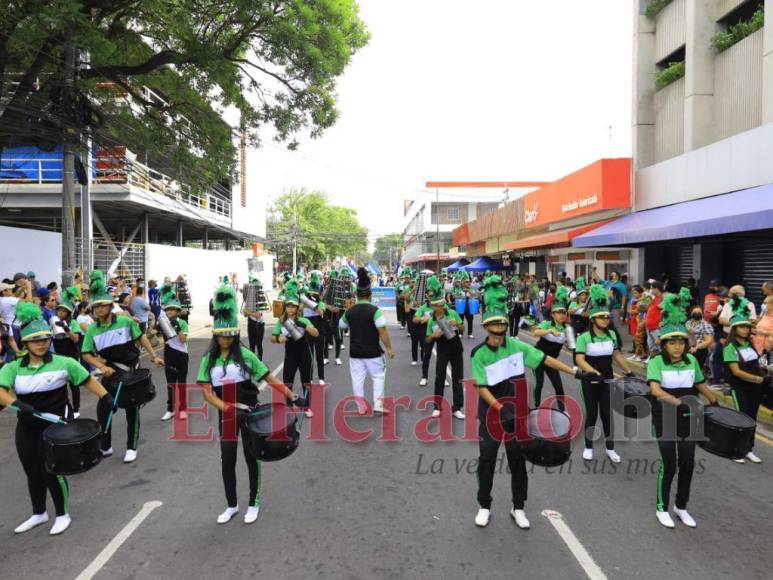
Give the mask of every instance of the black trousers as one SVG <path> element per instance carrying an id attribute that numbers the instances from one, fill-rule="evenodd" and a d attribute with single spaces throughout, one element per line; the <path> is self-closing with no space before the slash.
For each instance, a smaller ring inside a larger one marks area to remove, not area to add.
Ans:
<path id="1" fill-rule="evenodd" d="M 218 411 L 218 422 L 221 438 L 220 444 L 221 454 L 221 471 L 228 508 L 233 508 L 237 506 L 237 492 L 236 467 L 238 447 L 238 441 L 226 441 L 222 439 L 223 431 L 223 413 Z M 254 456 L 246 442 L 243 431 L 243 427 L 240 428 L 244 458 L 247 466 L 250 487 L 249 496 L 249 506 L 258 508 L 260 501 L 260 490 L 262 479 L 262 463 Z"/>
<path id="2" fill-rule="evenodd" d="M 534 370 L 535 378 L 535 383 L 533 395 L 534 403 L 535 407 L 539 407 L 541 402 L 541 396 L 546 373 L 554 389 L 556 396 L 563 397 L 565 393 L 563 388 L 561 375 L 558 370 L 548 367 L 543 362 Z M 558 400 L 557 405 L 559 410 L 564 411 L 565 407 L 563 400 Z"/>
<path id="3" fill-rule="evenodd" d="M 411 338 L 411 354 L 413 362 L 418 362 L 419 358 L 419 349 L 421 349 L 423 359 L 424 348 L 425 346 L 426 325 L 416 323 L 412 320 L 416 312 L 412 309 L 407 315 L 408 328 Z M 424 331 L 422 334 L 422 328 L 423 327 Z"/>
<path id="4" fill-rule="evenodd" d="M 399 299 L 396 305 L 396 314 L 397 320 L 401 327 L 405 329 L 405 315 L 404 308 L 402 308 Z"/>
<path id="5" fill-rule="evenodd" d="M 696 442 L 689 440 L 676 440 L 672 438 L 657 438 L 656 440 L 661 460 L 658 476 L 656 503 L 658 511 L 665 511 L 669 510 L 671 484 L 678 470 L 677 493 L 675 500 L 675 507 L 679 509 L 686 509 L 689 499 L 691 483 L 694 467 L 694 461 Z"/>
<path id="6" fill-rule="evenodd" d="M 735 409 L 749 416 L 756 422 L 763 395 L 762 385 L 747 382 L 732 378 L 730 382 Z M 752 443 L 754 442 L 755 438 L 753 438 Z"/>
<path id="7" fill-rule="evenodd" d="M 312 363 L 310 350 L 307 344 L 302 345 L 298 345 L 289 349 L 285 346 L 285 354 L 282 380 L 292 391 L 296 374 L 300 374 L 301 382 L 301 392 L 303 392 L 303 387 L 311 382 Z M 311 389 L 309 389 L 308 396 L 309 406 L 311 403 Z"/>
<path id="8" fill-rule="evenodd" d="M 445 385 L 446 371 L 449 364 L 451 365 L 453 402 L 452 405 L 452 412 L 462 409 L 464 405 L 462 385 L 463 371 L 463 350 L 459 348 L 442 348 L 438 346 L 437 351 L 435 386 L 434 395 L 439 409 L 444 399 L 443 397 Z M 431 346 L 428 345 L 428 349 L 431 353 Z"/>
<path id="9" fill-rule="evenodd" d="M 511 337 L 517 337 L 519 332 L 519 328 L 521 317 L 520 310 L 516 309 L 509 312 L 509 332 Z"/>
<path id="10" fill-rule="evenodd" d="M 498 453 L 501 441 L 492 437 L 489 433 L 484 423 L 479 423 L 479 463 L 477 472 L 478 480 L 477 500 L 481 508 L 490 509 L 492 502 L 491 494 Z M 528 482 L 525 459 L 519 448 L 517 441 L 513 439 L 505 442 L 505 448 L 508 464 L 511 474 L 511 484 L 512 504 L 514 509 L 523 509 L 527 498 Z"/>
<path id="11" fill-rule="evenodd" d="M 326 346 L 335 344 L 335 358 L 340 358 L 341 347 L 342 343 L 342 332 L 338 325 L 340 319 L 340 315 L 336 313 L 332 313 L 328 319 L 329 331 L 326 336 Z"/>
<path id="12" fill-rule="evenodd" d="M 614 449 L 614 441 L 612 437 L 613 427 L 613 421 L 611 409 L 611 404 L 610 387 L 606 382 L 600 383 L 591 383 L 586 381 L 582 381 L 580 391 L 585 409 L 585 444 L 586 448 L 593 448 L 593 442 L 590 436 L 590 429 L 595 427 L 599 413 L 600 414 L 606 441 L 606 448 L 610 450 Z"/>
<path id="13" fill-rule="evenodd" d="M 473 327 L 474 315 L 468 313 L 464 315 L 465 325 L 466 331 L 468 336 L 473 336 Z"/>
<path id="14" fill-rule="evenodd" d="M 54 504 L 57 517 L 67 514 L 69 510 L 69 489 L 67 481 L 64 476 L 58 476 L 48 473 L 45 468 L 45 450 L 43 442 L 43 432 L 50 424 L 37 420 L 26 420 L 18 420 L 15 435 L 15 441 L 18 456 L 27 477 L 28 489 L 32 505 L 33 514 L 39 515 L 46 512 L 46 491 L 50 493 Z"/>
<path id="15" fill-rule="evenodd" d="M 176 390 L 179 401 L 177 406 L 179 411 L 184 411 L 187 407 L 187 403 L 185 393 L 185 387 L 187 380 L 189 361 L 189 354 L 179 351 L 165 345 L 164 351 L 165 367 L 165 373 L 167 384 L 167 411 L 175 411 L 174 399 L 174 394 Z"/>
<path id="16" fill-rule="evenodd" d="M 258 356 L 259 359 L 263 360 L 263 340 L 265 332 L 265 322 L 258 322 L 248 318 L 248 326 L 247 324 L 249 349 Z"/>
<path id="17" fill-rule="evenodd" d="M 319 336 L 315 338 L 308 336 L 307 339 L 309 341 L 310 355 L 312 359 L 310 376 L 313 375 L 313 362 L 316 357 L 318 379 L 323 381 L 325 377 L 324 364 L 324 360 L 326 352 L 325 326 L 322 316 L 315 316 L 308 319 L 319 332 Z"/>

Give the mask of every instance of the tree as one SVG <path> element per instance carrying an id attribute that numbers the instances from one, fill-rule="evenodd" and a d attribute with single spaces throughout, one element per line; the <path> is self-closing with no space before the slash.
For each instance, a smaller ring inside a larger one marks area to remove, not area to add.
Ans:
<path id="1" fill-rule="evenodd" d="M 295 190 L 284 193 L 276 199 L 269 211 L 267 234 L 269 250 L 276 254 L 281 261 L 291 264 L 293 245 L 297 243 L 297 255 L 298 263 L 305 263 L 311 267 L 321 264 L 325 259 L 346 256 L 360 258 L 367 253 L 367 229 L 359 224 L 356 211 L 349 208 L 331 205 L 325 193 L 316 191 Z"/>
<path id="2" fill-rule="evenodd" d="M 373 256 L 374 260 L 379 264 L 391 267 L 400 262 L 404 245 L 404 239 L 402 234 L 389 234 L 376 239 Z"/>
<path id="3" fill-rule="evenodd" d="M 336 122 L 335 83 L 355 53 L 367 43 L 368 34 L 358 15 L 356 0 L 84 0 L 9 0 L 0 19 L 0 148 L 22 144 L 51 147 L 62 142 L 62 134 L 86 126 L 92 127 L 94 140 L 101 145 L 119 144 L 160 159 L 165 172 L 207 185 L 232 179 L 236 154 L 232 129 L 223 122 L 220 113 L 229 108 L 238 110 L 242 129 L 252 144 L 259 145 L 257 129 L 272 125 L 276 139 L 295 147 L 295 134 L 307 129 L 314 138 Z M 77 48 L 80 55 L 72 96 L 61 88 L 69 74 L 63 63 L 69 47 Z"/>

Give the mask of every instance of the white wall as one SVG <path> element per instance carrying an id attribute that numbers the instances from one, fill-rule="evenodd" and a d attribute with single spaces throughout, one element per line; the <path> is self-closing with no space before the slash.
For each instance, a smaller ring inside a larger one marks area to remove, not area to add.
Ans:
<path id="1" fill-rule="evenodd" d="M 12 278 L 15 273 L 22 272 L 35 271 L 36 279 L 43 287 L 53 281 L 61 284 L 61 234 L 31 229 L 0 226 L 0 279 L 7 278 Z"/>
<path id="2" fill-rule="evenodd" d="M 175 279 L 180 273 L 185 275 L 190 288 L 194 308 L 205 312 L 219 282 L 225 274 L 235 273 L 240 286 L 248 281 L 248 258 L 252 256 L 252 251 L 207 250 L 152 244 L 148 244 L 146 252 L 146 280 L 155 279 L 160 285 L 166 275 Z"/>
<path id="3" fill-rule="evenodd" d="M 260 150 L 248 148 L 246 154 L 246 179 L 247 201 L 246 207 L 241 207 L 240 183 L 234 183 L 232 190 L 232 226 L 235 230 L 264 238 L 266 234 L 266 207 L 268 192 L 263 190 L 257 177 L 258 173 L 261 169 L 259 162 Z"/>

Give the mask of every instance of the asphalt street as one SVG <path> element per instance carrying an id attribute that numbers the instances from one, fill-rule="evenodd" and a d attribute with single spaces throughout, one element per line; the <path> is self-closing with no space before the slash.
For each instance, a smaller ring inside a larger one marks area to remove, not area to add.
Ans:
<path id="1" fill-rule="evenodd" d="M 225 506 L 217 442 L 171 442 L 172 424 L 159 421 L 165 407 L 163 370 L 153 371 L 160 395 L 142 411 L 142 428 L 138 461 L 123 465 L 124 415 L 118 414 L 114 428 L 115 455 L 88 473 L 70 477 L 72 527 L 61 537 L 49 537 L 47 524 L 17 537 L 12 529 L 31 514 L 25 479 L 13 444 L 14 415 L 0 412 L 0 486 L 3 500 L 0 515 L 0 577 L 19 579 L 58 578 L 96 578 L 145 579 L 274 577 L 283 579 L 320 578 L 460 578 L 529 577 L 552 578 L 770 578 L 773 571 L 770 536 L 773 513 L 773 446 L 758 439 L 756 448 L 763 465 L 739 464 L 697 450 L 690 511 L 698 521 L 698 529 L 660 527 L 654 516 L 658 453 L 652 440 L 620 441 L 617 447 L 624 463 L 611 465 L 598 442 L 594 462 L 582 462 L 582 444 L 576 440 L 572 460 L 559 469 L 532 468 L 526 510 L 533 526 L 528 532 L 517 528 L 510 517 L 509 477 L 504 466 L 495 478 L 491 524 L 486 529 L 475 528 L 477 442 L 419 442 L 412 429 L 430 413 L 416 409 L 416 400 L 431 393 L 435 368 L 430 369 L 430 387 L 418 387 L 419 367 L 410 366 L 410 339 L 392 322 L 389 329 L 397 356 L 389 365 L 386 394 L 412 396 L 411 408 L 398 411 L 395 421 L 401 441 L 379 441 L 381 418 L 351 417 L 348 425 L 360 431 L 372 426 L 374 433 L 361 443 L 346 442 L 335 432 L 333 416 L 336 402 L 351 394 L 347 351 L 343 351 L 344 366 L 326 366 L 327 402 L 324 417 L 328 441 L 303 441 L 299 449 L 284 461 L 265 464 L 260 517 L 253 526 L 242 523 L 248 487 L 246 467 L 240 454 L 237 470 L 242 513 L 225 526 L 214 521 Z M 191 382 L 208 339 L 205 331 L 192 340 Z M 275 370 L 282 362 L 284 348 L 265 340 L 266 365 Z M 465 339 L 465 376 L 470 376 L 469 352 L 479 341 L 483 329 L 476 329 L 476 340 Z M 93 396 L 85 394 L 84 416 L 95 416 Z M 208 427 L 202 418 L 191 419 L 191 431 L 202 433 Z M 566 378 L 567 395 L 577 395 L 576 381 Z M 558 523 L 543 515 L 546 510 L 561 513 Z M 453 430 L 461 437 L 465 425 L 455 420 Z M 648 419 L 642 419 L 639 433 L 649 433 Z M 302 428 L 305 437 L 311 429 L 308 420 Z"/>

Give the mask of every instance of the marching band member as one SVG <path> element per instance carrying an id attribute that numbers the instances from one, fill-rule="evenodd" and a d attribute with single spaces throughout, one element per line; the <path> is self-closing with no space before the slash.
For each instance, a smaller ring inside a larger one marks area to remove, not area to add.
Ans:
<path id="1" fill-rule="evenodd" d="M 677 492 L 674 511 L 679 519 L 688 527 L 696 528 L 696 522 L 687 511 L 693 470 L 696 441 L 690 432 L 690 407 L 687 403 L 688 397 L 694 397 L 701 393 L 713 404 L 717 404 L 717 396 L 708 388 L 700 366 L 694 356 L 688 353 L 688 333 L 685 327 L 686 315 L 684 310 L 690 303 L 690 291 L 684 287 L 679 295 L 666 294 L 660 306 L 663 312 L 660 326 L 661 352 L 649 361 L 647 369 L 647 380 L 651 388 L 651 395 L 655 400 L 652 406 L 652 423 L 661 460 L 657 486 L 656 515 L 659 522 L 668 529 L 676 527 L 669 513 L 671 483 L 678 470 Z M 666 407 L 675 408 L 675 413 L 668 413 Z"/>
<path id="2" fill-rule="evenodd" d="M 80 290 L 76 287 L 70 287 L 63 290 L 59 302 L 56 307 L 56 316 L 48 320 L 52 327 L 54 352 L 62 356 L 68 357 L 80 362 L 80 345 L 82 338 L 82 331 L 80 325 L 72 319 L 76 301 Z M 69 383 L 72 402 L 73 418 L 79 418 L 81 395 L 79 386 Z"/>
<path id="3" fill-rule="evenodd" d="M 578 337 L 588 330 L 589 325 L 588 308 L 588 300 L 589 292 L 584 277 L 579 277 L 575 282 L 576 295 L 576 300 L 571 302 L 568 307 L 568 311 L 575 334 Z"/>
<path id="4" fill-rule="evenodd" d="M 265 323 L 262 312 L 258 310 L 249 310 L 245 301 L 243 305 L 243 313 L 247 318 L 248 341 L 250 350 L 257 355 L 259 359 L 263 360 L 263 342 L 265 331 Z M 259 279 L 250 274 L 249 277 L 249 285 L 254 286 L 257 292 L 262 292 L 262 284 Z"/>
<path id="5" fill-rule="evenodd" d="M 103 376 L 102 382 L 112 395 L 116 390 L 121 373 L 131 373 L 137 369 L 140 355 L 138 344 L 146 350 L 152 362 L 158 367 L 163 366 L 163 360 L 155 355 L 154 349 L 147 336 L 142 333 L 139 326 L 131 317 L 114 315 L 112 311 L 113 301 L 111 296 L 107 293 L 102 271 L 96 270 L 91 273 L 90 296 L 93 317 L 96 321 L 87 329 L 82 348 L 82 355 L 85 362 L 94 366 L 102 372 Z M 136 406 L 125 409 L 127 426 L 127 447 L 123 462 L 130 463 L 136 460 L 139 441 L 140 423 L 140 409 Z M 112 426 L 103 435 L 102 444 L 103 456 L 112 456 Z M 116 375 L 116 371 L 123 372 Z"/>
<path id="6" fill-rule="evenodd" d="M 473 289 L 471 283 L 471 278 L 469 273 L 465 271 L 461 271 L 462 295 L 465 299 L 465 311 L 464 318 L 465 324 L 468 334 L 468 339 L 473 339 L 473 326 L 474 316 L 470 311 L 469 300 L 472 298 L 477 298 L 481 295 L 477 290 Z"/>
<path id="7" fill-rule="evenodd" d="M 585 447 L 582 456 L 585 461 L 593 460 L 593 441 L 589 434 L 589 429 L 594 428 L 600 412 L 606 443 L 606 454 L 613 463 L 620 463 L 621 459 L 615 448 L 613 437 L 613 420 L 611 406 L 610 386 L 604 380 L 613 378 L 613 361 L 622 367 L 628 376 L 634 375 L 619 348 L 620 341 L 615 331 L 609 329 L 611 318 L 608 294 L 601 285 L 595 284 L 590 287 L 588 312 L 591 323 L 590 329 L 578 337 L 576 343 L 576 363 L 582 370 L 587 372 L 589 378 L 581 382 L 580 394 L 585 408 Z"/>
<path id="8" fill-rule="evenodd" d="M 299 315 L 299 300 L 297 280 L 290 280 L 285 284 L 284 293 L 285 312 L 276 322 L 271 339 L 272 343 L 285 345 L 285 351 L 282 381 L 292 390 L 296 373 L 300 374 L 302 389 L 311 382 L 312 363 L 308 337 L 317 338 L 319 333 L 309 320 Z M 310 407 L 305 411 L 308 418 L 313 415 Z M 298 334 L 294 336 L 288 327 L 292 328 Z M 309 403 L 311 400 L 311 392 L 309 389 L 308 396 Z"/>
<path id="9" fill-rule="evenodd" d="M 383 396 L 386 373 L 386 361 L 380 344 L 385 345 L 387 357 L 394 359 L 394 354 L 386 327 L 386 321 L 381 310 L 370 302 L 371 294 L 370 279 L 367 272 L 363 267 L 358 270 L 357 303 L 347 310 L 341 318 L 340 323 L 341 329 L 350 329 L 350 368 L 353 392 L 356 399 L 360 415 L 369 412 L 364 395 L 364 383 L 369 374 L 373 380 L 373 412 L 382 414 L 388 412 L 383 405 Z"/>
<path id="10" fill-rule="evenodd" d="M 339 327 L 341 312 L 339 308 L 327 303 L 324 316 L 328 332 L 326 336 L 327 350 L 329 351 L 335 345 L 335 364 L 340 366 L 342 363 L 340 356 L 343 338 L 341 329 Z M 328 284 L 334 285 L 338 275 L 337 271 L 333 269 L 329 273 L 328 280 Z M 324 363 L 329 362 L 326 355 Z"/>
<path id="11" fill-rule="evenodd" d="M 448 307 L 441 282 L 434 275 L 427 279 L 427 296 L 431 306 L 431 314 L 427 324 L 426 339 L 431 351 L 434 342 L 437 346 L 437 352 L 435 384 L 435 393 L 436 406 L 432 414 L 433 418 L 440 416 L 447 371 L 448 363 L 451 365 L 453 396 L 452 411 L 454 417 L 458 419 L 465 419 L 463 411 L 464 402 L 462 386 L 463 370 L 463 346 L 459 336 L 464 332 L 464 324 L 458 314 Z M 438 321 L 443 319 L 447 321 L 454 333 L 454 337 L 450 339 L 446 338 Z"/>
<path id="12" fill-rule="evenodd" d="M 176 408 L 182 421 L 187 417 L 185 386 L 187 382 L 189 359 L 188 341 L 189 327 L 187 322 L 181 318 L 182 307 L 177 298 L 170 284 L 163 284 L 160 290 L 160 299 L 162 307 L 161 316 L 166 317 L 177 335 L 173 338 L 164 340 L 165 377 L 167 382 L 167 396 L 166 411 L 162 417 L 161 421 L 169 421 L 173 416 Z M 175 406 L 175 393 L 180 401 Z"/>
<path id="13" fill-rule="evenodd" d="M 409 315 L 412 323 L 412 355 L 414 358 L 411 364 L 415 367 L 415 352 L 413 348 L 414 343 L 417 343 L 418 349 L 417 349 L 421 356 L 421 373 L 420 386 L 425 386 L 428 381 L 429 366 L 434 345 L 426 343 L 427 326 L 432 310 L 427 301 L 425 292 L 424 301 L 420 303 L 418 299 L 418 285 L 421 275 L 417 272 L 413 272 L 417 282 L 409 296 L 410 304 L 410 311 Z"/>
<path id="14" fill-rule="evenodd" d="M 487 422 L 489 407 L 494 411 L 509 430 L 516 415 L 511 403 L 515 395 L 514 379 L 524 378 L 526 367 L 534 369 L 543 363 L 549 367 L 582 379 L 586 378 L 588 374 L 570 367 L 522 341 L 507 336 L 508 316 L 506 291 L 500 280 L 488 284 L 485 292 L 486 310 L 483 315 L 483 325 L 488 335 L 485 341 L 472 350 L 472 373 L 479 390 L 479 450 L 480 454 L 477 473 L 479 510 L 475 518 L 475 526 L 484 527 L 489 524 L 492 499 L 491 493 L 501 439 L 491 434 Z M 527 529 L 531 526 L 524 510 L 527 497 L 528 477 L 524 458 L 518 441 L 508 436 L 504 443 L 511 476 L 512 507 L 510 514 L 519 528 Z M 501 399 L 509 399 L 504 407 Z"/>
<path id="15" fill-rule="evenodd" d="M 51 328 L 44 321 L 39 307 L 31 303 L 19 303 L 16 313 L 20 326 L 21 340 L 26 348 L 26 353 L 0 369 L 0 405 L 13 407 L 19 415 L 15 433 L 16 449 L 26 475 L 33 515 L 14 529 L 15 534 L 23 533 L 47 522 L 49 518 L 46 512 L 46 490 L 51 494 L 57 516 L 49 535 L 60 535 L 70 526 L 71 518 L 69 512 L 69 486 L 65 476 L 49 474 L 45 467 L 43 433 L 50 423 L 35 416 L 36 413 L 49 413 L 67 418 L 70 414 L 67 397 L 68 383 L 79 387 L 83 386 L 100 398 L 96 409 L 102 426 L 114 404 L 112 396 L 96 381 L 76 359 L 49 353 L 52 336 Z"/>
<path id="16" fill-rule="evenodd" d="M 566 317 L 568 294 L 568 290 L 565 286 L 561 286 L 557 290 L 551 310 L 551 320 L 546 320 L 539 324 L 533 333 L 539 338 L 536 348 L 553 358 L 558 358 L 566 341 Z M 542 390 L 546 373 L 558 398 L 557 405 L 560 411 L 564 411 L 565 407 L 563 400 L 564 394 L 563 386 L 559 372 L 542 364 L 535 369 L 535 385 L 533 395 L 535 407 L 540 407 Z"/>
<path id="17" fill-rule="evenodd" d="M 325 358 L 325 325 L 323 316 L 326 310 L 326 304 L 320 300 L 321 284 L 320 276 L 318 272 L 312 272 L 310 275 L 309 285 L 301 291 L 312 301 L 317 303 L 317 308 L 313 309 L 304 303 L 303 308 L 303 317 L 309 321 L 314 327 L 318 331 L 318 335 L 309 340 L 310 353 L 312 358 L 311 367 L 311 375 L 313 375 L 314 358 L 316 358 L 319 384 L 325 385 L 325 370 L 324 372 Z"/>
<path id="18" fill-rule="evenodd" d="M 221 471 L 228 508 L 217 517 L 217 524 L 227 524 L 239 511 L 236 486 L 236 464 L 239 433 L 244 429 L 243 420 L 258 403 L 258 385 L 262 380 L 287 398 L 288 402 L 303 407 L 307 405 L 306 400 L 293 392 L 281 381 L 271 374 L 263 362 L 250 350 L 242 346 L 239 341 L 239 326 L 236 302 L 236 294 L 230 286 L 223 285 L 217 289 L 213 303 L 213 339 L 200 364 L 196 382 L 205 386 L 205 400 L 218 410 L 218 425 L 220 437 Z M 254 523 L 258 519 L 262 476 L 262 465 L 249 448 L 242 432 L 243 453 L 247 465 L 250 489 L 248 507 L 243 521 L 247 524 Z M 223 386 L 232 385 L 235 390 L 235 401 L 223 390 Z"/>
<path id="19" fill-rule="evenodd" d="M 723 360 L 728 370 L 728 381 L 730 385 L 735 409 L 744 413 L 756 421 L 764 390 L 770 387 L 771 379 L 769 375 L 764 374 L 759 364 L 759 358 L 757 353 L 750 342 L 752 327 L 751 317 L 753 313 L 748 300 L 740 295 L 734 295 L 730 301 L 732 315 L 729 321 L 730 329 L 727 338 L 727 343 L 723 351 Z M 747 453 L 746 458 L 753 463 L 758 464 L 763 461 L 751 450 Z M 738 463 L 746 463 L 744 458 L 734 460 Z"/>

